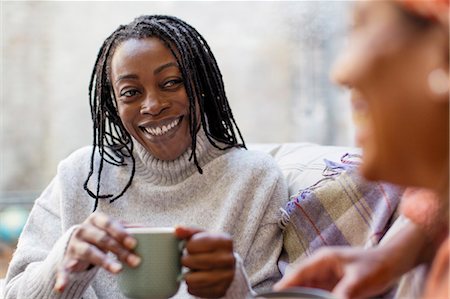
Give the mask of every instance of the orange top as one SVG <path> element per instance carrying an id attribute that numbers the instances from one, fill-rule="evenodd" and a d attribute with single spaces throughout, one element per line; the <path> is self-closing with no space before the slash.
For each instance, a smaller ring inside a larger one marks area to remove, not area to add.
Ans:
<path id="1" fill-rule="evenodd" d="M 403 195 L 400 206 L 400 212 L 423 229 L 433 242 L 436 247 L 439 247 L 445 238 L 447 238 L 449 226 L 448 202 L 441 200 L 433 191 L 422 188 L 413 188 L 411 187 L 406 189 Z"/>
<path id="2" fill-rule="evenodd" d="M 449 283 L 450 279 L 449 272 L 450 248 L 450 239 L 448 238 L 441 246 L 433 262 L 433 264 L 425 286 L 425 291 L 422 299 L 445 299 L 449 298 Z"/>

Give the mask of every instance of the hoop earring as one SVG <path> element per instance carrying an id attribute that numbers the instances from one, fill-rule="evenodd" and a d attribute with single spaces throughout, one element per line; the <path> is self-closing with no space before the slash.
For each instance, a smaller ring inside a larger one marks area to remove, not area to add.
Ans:
<path id="1" fill-rule="evenodd" d="M 443 95 L 449 92 L 449 75 L 441 68 L 437 68 L 430 72 L 428 76 L 428 85 L 433 94 L 439 95 Z"/>

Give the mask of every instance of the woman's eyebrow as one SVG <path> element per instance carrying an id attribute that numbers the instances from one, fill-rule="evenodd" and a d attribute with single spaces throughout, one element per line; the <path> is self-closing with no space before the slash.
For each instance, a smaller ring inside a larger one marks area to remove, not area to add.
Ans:
<path id="1" fill-rule="evenodd" d="M 178 70 L 178 64 L 175 62 L 169 62 L 167 63 L 162 65 L 156 68 L 153 72 L 155 75 L 159 73 L 165 69 L 171 67 L 176 67 Z M 134 74 L 126 74 L 124 75 L 120 75 L 115 82 L 116 83 L 124 79 L 136 79 L 140 78 L 136 75 Z"/>
<path id="2" fill-rule="evenodd" d="M 133 74 L 126 74 L 124 75 L 118 76 L 117 80 L 114 82 L 117 83 L 121 80 L 126 79 L 138 79 L 138 76 Z"/>
<path id="3" fill-rule="evenodd" d="M 178 64 L 175 62 L 171 62 L 164 64 L 156 68 L 153 73 L 154 73 L 155 76 L 156 74 L 161 72 L 163 70 L 170 67 L 176 67 L 178 70 Z"/>

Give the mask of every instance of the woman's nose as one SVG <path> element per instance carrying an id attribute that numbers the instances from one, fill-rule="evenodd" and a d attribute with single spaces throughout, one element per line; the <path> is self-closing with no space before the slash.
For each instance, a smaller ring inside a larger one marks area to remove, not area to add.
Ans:
<path id="1" fill-rule="evenodd" d="M 140 110 L 141 114 L 147 114 L 154 115 L 152 116 L 158 115 L 163 111 L 171 106 L 170 101 L 163 99 L 159 98 L 161 97 L 149 95 L 143 101 Z"/>
<path id="2" fill-rule="evenodd" d="M 352 85 L 351 78 L 352 63 L 351 58 L 347 53 L 341 53 L 341 54 L 337 59 L 334 64 L 331 70 L 330 75 L 331 79 L 334 83 L 339 85 L 348 87 Z"/>
<path id="3" fill-rule="evenodd" d="M 361 36 L 350 41 L 345 50 L 341 52 L 333 66 L 331 72 L 331 79 L 333 82 L 342 86 L 351 87 L 357 86 L 363 81 L 364 81 L 371 72 L 374 65 L 374 54 L 367 49 L 367 43 Z"/>

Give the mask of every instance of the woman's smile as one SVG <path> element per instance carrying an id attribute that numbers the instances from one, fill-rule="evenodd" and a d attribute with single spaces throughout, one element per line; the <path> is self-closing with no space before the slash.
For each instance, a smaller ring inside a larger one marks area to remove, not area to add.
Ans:
<path id="1" fill-rule="evenodd" d="M 147 134 L 149 139 L 153 139 L 157 138 L 160 139 L 164 139 L 172 137 L 176 132 L 179 128 L 182 121 L 184 117 L 181 116 L 174 119 L 172 118 L 159 121 L 153 121 L 143 124 L 139 126 L 144 133 Z"/>
<path id="2" fill-rule="evenodd" d="M 351 98 L 352 116 L 355 127 L 355 139 L 357 145 L 363 147 L 365 140 L 369 137 L 370 115 L 369 106 L 367 102 L 363 97 L 360 92 L 355 89 L 351 89 Z"/>

